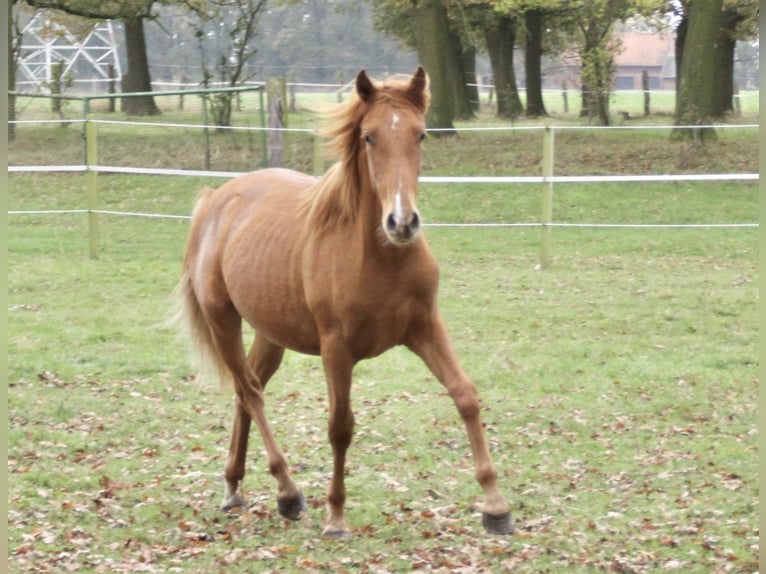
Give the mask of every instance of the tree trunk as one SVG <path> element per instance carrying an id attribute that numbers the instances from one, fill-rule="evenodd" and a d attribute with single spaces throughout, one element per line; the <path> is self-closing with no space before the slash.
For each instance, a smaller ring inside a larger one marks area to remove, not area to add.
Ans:
<path id="1" fill-rule="evenodd" d="M 124 93 L 135 92 L 151 92 L 151 84 L 143 25 L 143 20 L 139 18 L 124 19 L 128 72 L 122 77 L 122 89 Z M 123 111 L 129 115 L 158 115 L 160 111 L 151 95 L 127 97 L 122 99 Z"/>
<path id="2" fill-rule="evenodd" d="M 428 128 L 441 130 L 433 133 L 437 136 L 455 134 L 453 122 L 454 117 L 453 100 L 449 78 L 448 62 L 444 54 L 450 54 L 447 14 L 441 0 L 414 0 L 415 10 L 415 24 L 418 31 L 417 38 L 417 50 L 420 61 L 428 74 L 430 80 L 431 102 L 427 117 Z"/>
<path id="3" fill-rule="evenodd" d="M 448 51 L 444 52 L 448 71 L 448 76 L 453 98 L 453 119 L 472 119 L 474 115 L 466 80 L 468 75 L 466 70 L 465 61 L 468 56 L 459 33 L 452 27 L 447 18 L 446 10 L 443 10 L 445 20 L 447 21 Z"/>
<path id="4" fill-rule="evenodd" d="M 708 125 L 712 116 L 715 86 L 715 44 L 720 24 L 723 0 L 707 0 L 703 2 L 691 2 L 688 6 L 688 27 L 683 49 L 685 54 L 694 56 L 682 58 L 681 83 L 675 122 L 677 126 Z M 704 137 L 716 133 L 711 129 L 700 132 L 696 130 L 674 130 L 675 135 L 699 136 Z"/>
<path id="5" fill-rule="evenodd" d="M 516 118 L 522 113 L 523 107 L 518 92 L 513 64 L 513 52 L 515 40 L 515 19 L 509 15 L 498 14 L 490 25 L 485 28 L 485 40 L 493 74 L 497 104 L 497 115 L 506 118 Z"/>
<path id="6" fill-rule="evenodd" d="M 591 87 L 586 77 L 585 67 L 586 65 L 586 54 L 593 49 L 589 44 L 587 38 L 586 39 L 585 44 L 581 58 L 581 100 L 580 117 L 589 117 L 593 115 L 595 108 L 593 101 L 593 94 L 591 90 Z"/>
<path id="7" fill-rule="evenodd" d="M 476 62 L 476 49 L 471 46 L 463 48 L 462 57 L 462 63 L 464 74 L 464 82 L 467 99 L 472 113 L 479 110 L 480 104 L 479 92 L 477 83 Z"/>
<path id="8" fill-rule="evenodd" d="M 600 39 L 599 43 L 590 44 L 586 38 L 586 44 L 582 54 L 581 72 L 582 84 L 582 106 L 580 115 L 598 119 L 599 125 L 609 126 L 609 99 L 614 69 L 614 64 L 611 49 L 603 44 L 604 39 Z"/>
<path id="9" fill-rule="evenodd" d="M 714 85 L 717 87 L 713 90 L 712 117 L 721 118 L 727 113 L 733 111 L 734 79 L 734 62 L 736 42 L 736 29 L 741 16 L 735 11 L 727 8 L 723 13 L 717 35 L 717 42 L 715 52 L 715 58 Z"/>
<path id="10" fill-rule="evenodd" d="M 688 28 L 688 18 L 686 13 L 684 13 L 680 21 L 676 30 L 675 43 L 675 56 L 676 76 L 675 80 L 676 96 L 676 109 L 678 109 L 679 103 L 679 98 L 681 90 L 681 73 L 683 58 L 684 45 Z"/>
<path id="11" fill-rule="evenodd" d="M 531 117 L 547 116 L 542 95 L 542 73 L 541 69 L 542 49 L 543 12 L 538 9 L 531 9 L 524 12 L 526 32 L 525 67 L 526 85 L 526 116 Z"/>

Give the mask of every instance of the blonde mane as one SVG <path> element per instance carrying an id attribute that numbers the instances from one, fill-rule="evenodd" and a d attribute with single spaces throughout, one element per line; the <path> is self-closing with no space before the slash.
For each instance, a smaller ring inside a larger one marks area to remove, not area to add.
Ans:
<path id="1" fill-rule="evenodd" d="M 365 101 L 360 98 L 356 90 L 352 92 L 348 101 L 330 108 L 325 114 L 323 127 L 318 133 L 329 140 L 324 144 L 328 154 L 337 160 L 327 171 L 317 183 L 308 190 L 305 200 L 309 215 L 309 221 L 315 230 L 321 230 L 336 224 L 352 221 L 358 212 L 361 182 L 359 155 L 363 149 L 361 145 L 361 121 L 370 108 L 380 102 L 386 102 L 396 107 L 413 107 L 425 114 L 431 97 L 428 89 L 417 95 L 409 91 L 409 76 L 396 76 L 388 77 L 384 82 L 373 82 L 375 93 L 371 100 Z"/>

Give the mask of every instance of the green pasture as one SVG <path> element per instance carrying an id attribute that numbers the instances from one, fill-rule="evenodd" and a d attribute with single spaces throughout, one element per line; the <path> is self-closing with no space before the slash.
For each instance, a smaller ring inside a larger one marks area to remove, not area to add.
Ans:
<path id="1" fill-rule="evenodd" d="M 445 393 L 416 359 L 399 349 L 357 367 L 354 396 L 358 425 L 348 470 L 350 542 L 332 543 L 318 539 L 332 457 L 325 437 L 326 401 L 319 361 L 291 354 L 268 390 L 270 416 L 311 508 L 300 523 L 287 523 L 276 515 L 272 486 L 254 436 L 245 488 L 251 508 L 231 517 L 218 512 L 231 417 L 231 393 L 194 378 L 184 340 L 164 325 L 182 259 L 187 221 L 101 215 L 99 260 L 89 259 L 86 214 L 9 215 L 9 571 L 17 572 L 93 571 L 221 572 L 598 571 L 648 572 L 682 568 L 691 572 L 751 572 L 758 569 L 757 403 L 757 253 L 755 229 L 553 229 L 553 266 L 538 270 L 539 228 L 425 230 L 442 267 L 441 303 L 462 361 L 481 389 L 487 433 L 520 532 L 509 539 L 485 536 L 473 506 L 479 495 L 463 430 Z M 702 144 L 672 141 L 666 130 L 558 131 L 555 137 L 555 174 L 756 173 L 758 143 L 756 130 L 735 127 Z M 757 221 L 757 186 L 752 183 L 557 184 L 553 220 L 567 223 L 748 223 Z M 456 138 L 431 138 L 426 146 L 423 175 L 539 175 L 542 131 L 515 132 L 463 132 Z M 419 206 L 426 223 L 536 222 L 540 220 L 540 186 L 423 184 Z M 198 129 L 98 124 L 100 165 L 200 169 L 203 136 Z M 188 215 L 198 188 L 222 183 L 216 178 L 99 175 L 99 207 L 106 210 L 174 215 Z M 80 125 L 20 125 L 9 151 L 9 165 L 81 164 L 84 158 Z M 9 174 L 9 210 L 72 210 L 88 206 L 83 175 Z M 256 168 L 260 142 L 257 133 L 210 131 L 212 169 L 243 170 Z M 311 171 L 314 142 L 308 133 L 288 135 L 288 165 Z M 315 116 L 305 110 L 290 116 L 292 126 L 316 126 Z M 246 109 L 237 124 L 255 121 Z M 183 119 L 166 112 L 159 122 Z"/>
<path id="2" fill-rule="evenodd" d="M 347 468 L 348 516 L 354 535 L 349 541 L 331 542 L 319 538 L 332 459 L 325 432 L 327 405 L 319 360 L 289 353 L 267 391 L 269 417 L 310 506 L 303 519 L 293 524 L 280 518 L 258 438 L 254 434 L 244 487 L 250 506 L 246 512 L 226 515 L 218 510 L 232 414 L 232 393 L 194 377 L 184 340 L 164 325 L 182 261 L 187 221 L 100 216 L 100 259 L 89 259 L 86 214 L 8 215 L 9 572 L 507 572 L 754 572 L 758 570 L 758 275 L 756 229 L 553 229 L 553 265 L 538 269 L 539 229 L 426 228 L 427 237 L 442 266 L 440 303 L 462 362 L 480 388 L 486 432 L 519 532 L 508 538 L 485 535 L 473 505 L 480 498 L 465 433 L 445 392 L 416 358 L 399 348 L 357 367 L 353 396 L 358 425 Z M 757 221 L 757 184 L 721 183 L 556 185 L 554 215 L 556 221 L 604 223 L 740 223 Z M 419 207 L 426 222 L 536 221 L 539 217 L 539 186 L 422 185 Z M 428 142 L 424 174 L 535 174 L 540 157 L 536 134 L 508 136 L 461 135 L 459 139 Z M 663 144 L 645 134 L 599 141 L 563 134 L 559 168 L 564 173 L 646 173 L 683 170 L 684 148 Z M 188 215 L 198 188 L 221 183 L 221 179 L 103 175 L 98 177 L 102 209 Z M 9 210 L 82 209 L 86 205 L 83 175 L 9 174 Z M 734 132 L 687 159 L 693 170 L 757 171 L 755 134 Z M 137 164 L 177 152 L 147 139 Z M 10 156 L 48 160 L 49 148 L 20 145 Z M 119 154 L 105 142 L 104 154 Z"/>

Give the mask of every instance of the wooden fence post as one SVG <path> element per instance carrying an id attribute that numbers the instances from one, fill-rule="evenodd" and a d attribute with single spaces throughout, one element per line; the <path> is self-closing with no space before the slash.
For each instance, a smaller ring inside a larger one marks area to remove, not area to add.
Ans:
<path id="1" fill-rule="evenodd" d="M 211 169 L 211 160 L 210 139 L 208 127 L 207 99 L 209 94 L 204 92 L 201 96 L 203 123 L 203 134 L 205 146 L 204 163 L 206 171 Z"/>
<path id="2" fill-rule="evenodd" d="M 296 97 L 296 87 L 293 83 L 289 88 L 289 92 L 290 96 L 289 101 L 289 112 L 294 114 L 297 110 Z"/>
<path id="3" fill-rule="evenodd" d="M 262 152 L 261 157 L 261 167 L 264 168 L 268 167 L 268 135 L 265 129 L 266 125 L 266 115 L 265 106 L 264 89 L 262 88 L 258 90 L 259 98 L 259 112 L 261 129 L 260 133 L 261 147 Z"/>
<path id="4" fill-rule="evenodd" d="M 99 256 L 99 237 L 98 214 L 96 211 L 98 208 L 98 196 L 97 173 L 93 168 L 98 164 L 97 155 L 97 131 L 96 124 L 87 117 L 85 129 L 86 135 L 86 181 L 88 209 L 89 254 L 92 259 L 97 259 Z"/>
<path id="5" fill-rule="evenodd" d="M 186 89 L 187 77 L 182 73 L 179 79 L 180 79 L 181 87 L 180 86 L 181 94 L 179 95 L 178 106 L 178 110 L 183 112 L 184 108 L 184 95 L 183 91 Z"/>
<path id="6" fill-rule="evenodd" d="M 645 69 L 642 72 L 642 83 L 644 107 L 644 115 L 649 117 L 650 113 L 650 85 L 648 73 Z"/>
<path id="7" fill-rule="evenodd" d="M 287 109 L 286 105 L 285 82 L 284 78 L 275 78 L 267 81 L 267 96 L 268 118 L 268 148 L 269 166 L 276 167 L 280 167 L 285 165 L 285 156 L 284 131 L 282 131 L 286 126 L 286 113 Z"/>
<path id="8" fill-rule="evenodd" d="M 552 229 L 550 224 L 553 222 L 553 183 L 550 178 L 553 176 L 554 156 L 554 133 L 552 128 L 549 123 L 546 123 L 543 133 L 542 167 L 543 185 L 542 190 L 541 213 L 541 241 L 540 266 L 543 270 L 551 264 L 551 233 Z"/>

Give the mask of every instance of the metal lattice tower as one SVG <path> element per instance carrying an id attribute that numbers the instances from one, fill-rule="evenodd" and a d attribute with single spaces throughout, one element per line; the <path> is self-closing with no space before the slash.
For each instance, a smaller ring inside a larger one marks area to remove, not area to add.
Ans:
<path id="1" fill-rule="evenodd" d="M 54 77 L 53 67 L 61 62 L 63 66 L 62 75 L 72 77 L 76 91 L 103 91 L 110 79 L 110 67 L 117 81 L 122 76 L 112 23 L 108 20 L 101 21 L 93 27 L 86 37 L 79 39 L 60 23 L 53 22 L 44 11 L 36 13 L 23 30 L 17 82 L 18 87 L 48 92 Z"/>

